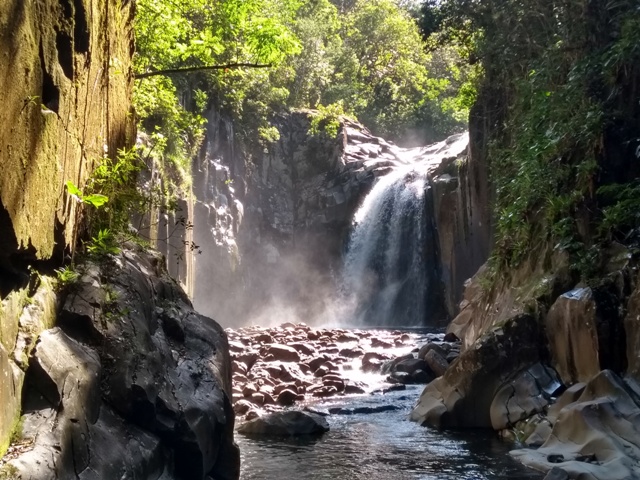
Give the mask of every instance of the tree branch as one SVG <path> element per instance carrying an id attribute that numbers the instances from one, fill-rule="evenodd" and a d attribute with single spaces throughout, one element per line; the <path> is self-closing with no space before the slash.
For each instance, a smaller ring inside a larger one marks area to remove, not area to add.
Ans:
<path id="1" fill-rule="evenodd" d="M 149 72 L 134 74 L 135 79 L 142 79 L 155 76 L 184 73 L 188 73 L 201 71 L 218 70 L 238 68 L 268 68 L 272 66 L 271 64 L 238 63 L 229 63 L 231 64 L 204 66 L 168 69 Z"/>

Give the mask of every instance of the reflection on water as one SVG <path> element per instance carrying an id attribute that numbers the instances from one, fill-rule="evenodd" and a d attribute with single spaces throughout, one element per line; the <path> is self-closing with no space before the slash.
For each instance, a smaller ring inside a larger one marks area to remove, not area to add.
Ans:
<path id="1" fill-rule="evenodd" d="M 415 385 L 403 391 L 380 395 L 335 399 L 315 406 L 321 408 L 336 406 L 346 407 L 392 405 L 400 406 L 401 410 L 359 415 L 333 415 L 328 418 L 332 430 L 318 439 L 258 440 L 236 435 L 242 454 L 242 480 L 283 480 L 294 479 L 317 480 L 453 480 L 468 479 L 505 480 L 542 479 L 543 475 L 525 468 L 506 455 L 510 447 L 496 438 L 494 432 L 476 431 L 460 433 L 440 432 L 419 426 L 405 419 L 423 388 Z"/>

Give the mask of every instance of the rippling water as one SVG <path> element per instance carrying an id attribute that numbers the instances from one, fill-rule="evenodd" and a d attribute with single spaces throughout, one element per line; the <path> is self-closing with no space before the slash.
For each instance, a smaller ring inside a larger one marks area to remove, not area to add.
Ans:
<path id="1" fill-rule="evenodd" d="M 544 476 L 523 466 L 506 455 L 511 446 L 502 442 L 491 431 L 475 431 L 460 433 L 441 432 L 420 426 L 407 420 L 408 413 L 422 391 L 423 386 L 411 386 L 405 391 L 332 400 L 314 406 L 318 408 L 394 405 L 400 410 L 371 414 L 345 415 L 332 415 L 328 417 L 331 431 L 316 439 L 258 440 L 236 435 L 242 454 L 242 480 L 285 480 L 294 479 L 317 480 L 450 480 L 471 479 L 504 480 L 540 479 Z"/>

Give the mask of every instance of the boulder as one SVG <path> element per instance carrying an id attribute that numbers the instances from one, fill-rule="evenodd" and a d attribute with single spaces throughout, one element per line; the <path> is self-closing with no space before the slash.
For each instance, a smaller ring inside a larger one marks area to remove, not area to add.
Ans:
<path id="1" fill-rule="evenodd" d="M 438 428 L 491 428 L 491 405 L 496 394 L 502 385 L 516 373 L 540 361 L 541 353 L 539 349 L 541 333 L 536 319 L 530 315 L 522 314 L 512 318 L 501 326 L 488 332 L 478 341 L 473 349 L 466 350 L 447 370 L 444 375 L 427 385 L 410 416 L 411 420 Z"/>
<path id="2" fill-rule="evenodd" d="M 310 435 L 317 435 L 329 431 L 329 426 L 326 420 L 323 416 L 308 412 L 295 410 L 291 411 L 276 412 L 266 415 L 247 422 L 239 427 L 238 432 L 250 436 L 273 436 L 278 437 Z"/>
<path id="3" fill-rule="evenodd" d="M 429 368 L 435 375 L 437 377 L 443 376 L 449 366 L 449 364 L 446 359 L 439 353 L 437 349 L 429 349 L 424 358 L 426 364 Z"/>
<path id="4" fill-rule="evenodd" d="M 545 407 L 551 403 L 551 399 L 562 386 L 555 371 L 538 362 L 531 367 L 518 373 L 498 390 L 495 395 L 490 408 L 491 423 L 494 430 L 500 430 L 512 427 L 518 422 L 544 410 Z"/>
<path id="5" fill-rule="evenodd" d="M 60 327 L 43 333 L 26 375 L 30 390 L 24 402 L 36 402 L 29 409 L 35 417 L 53 408 L 51 434 L 35 437 L 34 449 L 45 470 L 51 466 L 59 477 L 106 478 L 134 477 L 157 478 L 154 469 L 167 470 L 175 477 L 201 480 L 208 476 L 228 480 L 237 479 L 239 474 L 239 452 L 233 441 L 234 412 L 232 407 L 231 362 L 226 334 L 216 322 L 195 312 L 186 295 L 164 269 L 164 259 L 159 255 L 126 249 L 102 264 L 90 265 L 87 281 L 79 281 L 76 289 L 67 296 L 59 316 Z M 149 472 L 125 474 L 138 467 L 125 465 L 128 460 L 139 455 L 153 463 Z M 20 472 L 32 463 L 17 458 L 16 463 Z M 97 287 L 110 294 L 102 297 L 92 294 Z M 101 461 L 114 463 L 101 465 Z"/>
<path id="6" fill-rule="evenodd" d="M 298 352 L 295 348 L 284 345 L 276 344 L 265 345 L 266 350 L 264 355 L 271 355 L 273 358 L 273 360 L 285 362 L 300 362 L 300 356 Z"/>
<path id="7" fill-rule="evenodd" d="M 602 480 L 636 480 L 640 478 L 640 472 L 637 466 L 640 462 L 640 408 L 638 398 L 621 378 L 611 371 L 605 369 L 589 381 L 578 399 L 562 408 L 546 442 L 537 450 L 523 449 L 511 451 L 511 455 L 530 467 L 543 471 L 550 471 L 560 462 L 562 470 L 567 472 L 570 478 L 578 478 Z"/>

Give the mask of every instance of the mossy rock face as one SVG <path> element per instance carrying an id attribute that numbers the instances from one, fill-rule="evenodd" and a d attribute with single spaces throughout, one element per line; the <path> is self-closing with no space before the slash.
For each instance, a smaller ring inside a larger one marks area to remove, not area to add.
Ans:
<path id="1" fill-rule="evenodd" d="M 12 292 L 0 305 L 0 456 L 4 453 L 9 445 L 12 436 L 19 421 L 22 402 L 22 386 L 30 355 L 41 333 L 45 330 L 53 327 L 56 319 L 57 297 L 55 290 L 55 281 L 47 277 L 41 277 L 39 286 L 33 296 L 29 296 L 28 290 L 24 289 Z"/>
<path id="2" fill-rule="evenodd" d="M 68 179 L 81 187 L 106 148 L 112 154 L 125 145 L 131 122 L 127 117 L 132 79 L 130 74 L 131 42 L 131 3 L 122 6 L 118 0 L 109 0 L 110 8 L 100 2 L 46 0 L 34 3 L 21 0 L 4 0 L 0 5 L 0 89 L 3 93 L 3 104 L 0 110 L 0 124 L 6 126 L 0 132 L 0 213 L 0 267 L 12 267 L 9 257 L 16 253 L 32 258 L 50 258 L 56 248 L 68 247 L 74 236 L 77 208 L 64 193 L 64 184 Z"/>

